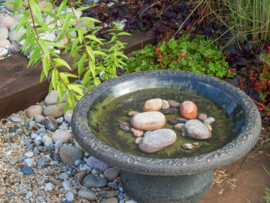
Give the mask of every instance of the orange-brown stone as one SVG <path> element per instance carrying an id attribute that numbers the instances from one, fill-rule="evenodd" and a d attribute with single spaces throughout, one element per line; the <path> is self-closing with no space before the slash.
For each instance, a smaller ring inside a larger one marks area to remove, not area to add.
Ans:
<path id="1" fill-rule="evenodd" d="M 185 102 L 181 103 L 180 107 L 180 111 L 182 116 L 187 119 L 192 119 L 196 118 L 198 109 L 196 105 L 196 104 L 191 101 L 183 101 Z"/>

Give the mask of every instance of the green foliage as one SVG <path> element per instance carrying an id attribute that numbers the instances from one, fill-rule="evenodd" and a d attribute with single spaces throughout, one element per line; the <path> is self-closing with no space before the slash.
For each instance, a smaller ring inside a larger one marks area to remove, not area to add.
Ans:
<path id="1" fill-rule="evenodd" d="M 163 70 L 167 69 L 176 70 L 180 70 L 196 72 L 210 75 L 215 76 L 220 78 L 227 77 L 232 77 L 236 75 L 236 72 L 230 70 L 229 66 L 220 50 L 208 40 L 203 40 L 204 36 L 198 36 L 190 42 L 190 35 L 181 37 L 177 40 L 172 39 L 168 42 L 164 42 L 160 43 L 156 46 L 148 45 L 143 49 L 132 53 L 136 56 L 128 58 L 126 69 L 128 73 L 136 71 L 155 70 Z"/>
<path id="2" fill-rule="evenodd" d="M 63 0 L 59 6 L 53 9 L 47 7 L 43 8 L 39 8 L 36 0 L 27 0 L 27 2 L 17 0 L 14 2 L 5 3 L 14 6 L 14 8 L 27 4 L 28 9 L 23 9 L 18 12 L 23 15 L 16 27 L 17 30 L 22 27 L 26 27 L 26 33 L 20 40 L 26 39 L 26 40 L 21 50 L 26 52 L 34 49 L 31 55 L 28 66 L 42 62 L 43 68 L 40 78 L 40 82 L 46 77 L 50 78 L 49 94 L 53 88 L 58 92 L 58 104 L 66 93 L 68 97 L 65 107 L 65 111 L 69 106 L 74 110 L 75 103 L 81 99 L 83 95 L 95 86 L 100 84 L 100 80 L 96 76 L 102 71 L 106 71 L 102 79 L 108 79 L 116 77 L 116 68 L 122 68 L 126 65 L 123 61 L 126 57 L 121 50 L 125 45 L 116 38 L 121 35 L 130 35 L 120 30 L 120 25 L 116 23 L 114 29 L 109 30 L 113 36 L 110 42 L 104 42 L 104 40 L 96 38 L 95 34 L 98 30 L 98 20 L 88 17 L 83 17 L 77 20 L 76 12 L 86 9 L 90 7 L 82 7 L 75 10 L 71 0 Z M 55 48 L 65 48 L 64 53 L 69 53 L 70 57 L 74 58 L 74 62 L 72 67 L 57 54 Z M 49 41 L 42 37 L 45 33 L 48 34 L 52 32 L 60 32 L 56 42 Z M 71 71 L 78 67 L 78 74 L 72 74 L 69 72 L 59 72 L 58 68 L 63 66 L 67 68 Z M 69 38 L 69 43 L 63 46 L 57 43 L 64 38 Z M 82 79 L 82 84 L 73 83 L 69 80 L 73 78 Z M 62 10 L 68 7 L 72 7 L 72 12 L 63 13 Z M 45 24 L 45 18 L 51 18 L 50 23 Z M 69 33 L 76 31 L 78 37 L 75 37 Z M 60 22 L 61 26 L 53 26 L 57 21 Z M 86 23 L 82 25 L 79 24 L 80 21 L 85 21 Z M 101 48 L 105 44 L 108 48 Z M 72 27 L 75 22 L 77 27 Z M 32 22 L 26 21 L 30 18 Z M 89 34 L 84 36 L 84 32 Z M 100 61 L 101 57 L 105 60 Z M 82 29 L 85 28 L 86 32 Z"/>

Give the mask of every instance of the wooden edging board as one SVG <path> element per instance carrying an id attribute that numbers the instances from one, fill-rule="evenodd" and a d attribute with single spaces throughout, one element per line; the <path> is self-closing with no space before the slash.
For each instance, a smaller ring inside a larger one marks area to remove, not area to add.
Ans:
<path id="1" fill-rule="evenodd" d="M 40 76 L 42 69 L 42 63 L 26 68 L 28 64 L 29 60 L 25 55 L 24 57 L 21 53 L 17 53 L 3 60 L 0 60 L 0 119 L 4 118 L 12 114 L 25 109 L 32 105 L 36 104 L 44 99 L 48 92 L 49 83 L 46 77 L 40 84 Z M 123 50 L 125 54 L 129 53 L 136 50 L 143 48 L 144 45 L 149 44 L 153 44 L 155 41 L 155 37 L 146 37 L 144 32 L 139 33 L 133 33 L 132 36 L 120 36 L 119 41 L 123 42 L 128 43 Z M 73 62 L 73 58 L 68 58 L 68 54 L 61 54 L 61 58 L 63 59 L 71 66 Z M 64 67 L 60 67 L 59 70 L 62 71 L 64 70 L 67 71 Z"/>

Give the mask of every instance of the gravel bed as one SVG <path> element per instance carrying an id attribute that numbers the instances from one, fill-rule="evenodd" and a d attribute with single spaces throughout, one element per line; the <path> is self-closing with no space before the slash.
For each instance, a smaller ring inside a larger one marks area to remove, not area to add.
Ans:
<path id="1" fill-rule="evenodd" d="M 1 186 L 0 193 L 0 202 L 60 202 L 64 201 L 79 202 L 108 203 L 135 203 L 124 192 L 120 182 L 120 170 L 111 167 L 106 164 L 99 161 L 83 150 L 78 144 L 73 137 L 70 125 L 70 120 L 72 115 L 72 111 L 67 111 L 65 115 L 61 106 L 57 106 L 53 104 L 57 95 L 54 91 L 53 94 L 45 98 L 46 101 L 30 107 L 25 111 L 21 111 L 6 118 L 0 120 L 0 145 L 2 150 L 0 152 L 0 182 Z"/>

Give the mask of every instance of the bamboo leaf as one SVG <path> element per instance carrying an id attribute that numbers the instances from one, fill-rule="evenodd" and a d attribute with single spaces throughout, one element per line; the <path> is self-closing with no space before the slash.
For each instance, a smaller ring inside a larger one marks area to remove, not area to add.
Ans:
<path id="1" fill-rule="evenodd" d="M 45 75 L 44 73 L 44 70 L 42 70 L 40 77 L 40 84 L 43 80 Z"/>
<path id="2" fill-rule="evenodd" d="M 50 63 L 49 65 L 48 57 L 45 55 L 42 59 L 43 70 L 45 75 L 46 75 L 47 78 L 48 76 L 49 69 Z"/>
<path id="3" fill-rule="evenodd" d="M 63 73 L 68 77 L 77 78 L 79 77 L 77 75 L 66 72 Z"/>
<path id="4" fill-rule="evenodd" d="M 62 11 L 66 5 L 68 0 L 63 0 L 60 5 L 57 12 L 57 15 L 60 15 Z"/>
<path id="5" fill-rule="evenodd" d="M 39 38 L 39 43 L 42 49 L 42 50 L 47 57 L 49 57 L 49 52 L 48 48 L 45 43 L 43 39 Z"/>
<path id="6" fill-rule="evenodd" d="M 67 111 L 69 106 L 69 102 L 67 100 L 64 107 L 64 111 L 66 114 L 66 110 Z"/>
<path id="7" fill-rule="evenodd" d="M 30 1 L 29 2 L 30 6 L 33 12 L 37 17 L 40 22 L 42 22 L 42 18 L 41 14 L 40 9 L 37 4 L 36 2 Z"/>
<path id="8" fill-rule="evenodd" d="M 95 73 L 95 63 L 94 65 L 93 61 L 89 61 L 89 67 L 94 78 L 96 74 Z"/>
<path id="9" fill-rule="evenodd" d="M 16 32 L 18 32 L 18 31 L 24 24 L 29 18 L 30 17 L 30 13 L 27 13 L 23 15 L 22 18 L 21 17 L 16 27 Z"/>
<path id="10" fill-rule="evenodd" d="M 60 72 L 60 76 L 64 82 L 65 84 L 69 84 L 69 82 L 68 78 L 65 74 L 64 72 Z"/>
<path id="11" fill-rule="evenodd" d="M 78 65 L 78 71 L 79 77 L 84 71 L 84 65 L 83 65 L 87 57 L 86 53 L 85 55 L 84 53 L 83 55 L 80 59 Z"/>
<path id="12" fill-rule="evenodd" d="M 75 102 L 73 93 L 70 91 L 68 95 L 68 102 L 72 110 L 73 109 L 75 108 Z"/>
<path id="13" fill-rule="evenodd" d="M 97 55 L 107 56 L 107 54 L 103 52 L 99 51 L 93 51 L 94 54 Z"/>
<path id="14" fill-rule="evenodd" d="M 64 92 L 63 93 L 62 84 L 60 81 L 57 85 L 57 91 L 58 95 L 57 100 L 58 105 L 62 100 Z"/>
<path id="15" fill-rule="evenodd" d="M 57 43 L 50 42 L 46 42 L 47 46 L 52 46 L 61 48 L 66 47 Z"/>
<path id="16" fill-rule="evenodd" d="M 126 32 L 121 32 L 116 34 L 118 35 L 116 36 L 120 36 L 125 35 L 131 36 L 131 34 Z"/>
<path id="17" fill-rule="evenodd" d="M 62 26 L 62 30 L 67 30 L 68 26 L 68 22 L 69 23 L 71 18 L 73 15 L 73 13 L 68 13 L 66 17 L 63 22 Z"/>
<path id="18" fill-rule="evenodd" d="M 57 87 L 57 81 L 58 83 L 57 76 L 57 70 L 55 69 L 52 70 L 52 75 L 51 82 L 54 89 L 58 88 Z"/>
<path id="19" fill-rule="evenodd" d="M 77 38 L 73 43 L 71 50 L 72 51 L 75 49 L 80 41 L 81 40 Z"/>
<path id="20" fill-rule="evenodd" d="M 94 63 L 95 63 L 95 56 L 93 51 L 91 47 L 90 46 L 86 46 L 87 53 L 89 54 Z"/>
<path id="21" fill-rule="evenodd" d="M 89 8 L 91 8 L 91 6 L 88 6 L 84 7 L 80 7 L 77 9 L 76 10 L 76 11 L 80 11 L 85 10 Z"/>
<path id="22" fill-rule="evenodd" d="M 96 36 L 92 35 L 88 35 L 84 37 L 87 38 L 88 38 L 103 45 L 103 44 Z"/>
<path id="23" fill-rule="evenodd" d="M 93 85 L 89 86 L 89 87 L 86 92 L 87 92 L 94 88 L 96 86 Z"/>
<path id="24" fill-rule="evenodd" d="M 100 23 L 102 22 L 98 20 L 90 17 L 82 17 L 78 20 L 83 21 L 88 21 L 93 22 Z"/>
<path id="25" fill-rule="evenodd" d="M 21 0 L 16 0 L 13 5 L 13 15 L 14 17 L 15 13 L 19 7 L 21 3 Z"/>
<path id="26" fill-rule="evenodd" d="M 83 30 L 81 29 L 78 30 L 78 35 L 80 42 L 81 44 L 83 40 Z"/>
<path id="27" fill-rule="evenodd" d="M 74 85 L 76 84 L 68 84 L 68 87 L 72 89 L 74 91 L 82 96 L 84 95 L 81 89 L 77 86 L 79 84 Z"/>
<path id="28" fill-rule="evenodd" d="M 83 96 L 77 95 L 74 97 L 78 100 L 80 100 L 82 97 Z"/>
<path id="29" fill-rule="evenodd" d="M 121 52 L 117 52 L 118 57 L 119 56 L 123 56 L 122 57 L 128 60 L 128 57 L 122 53 Z"/>
<path id="30" fill-rule="evenodd" d="M 68 63 L 62 59 L 60 58 L 54 58 L 53 61 L 55 62 L 60 66 L 64 66 L 68 68 L 70 71 L 71 69 Z"/>
<path id="31" fill-rule="evenodd" d="M 50 95 L 53 88 L 52 82 L 50 82 L 48 94 Z"/>

